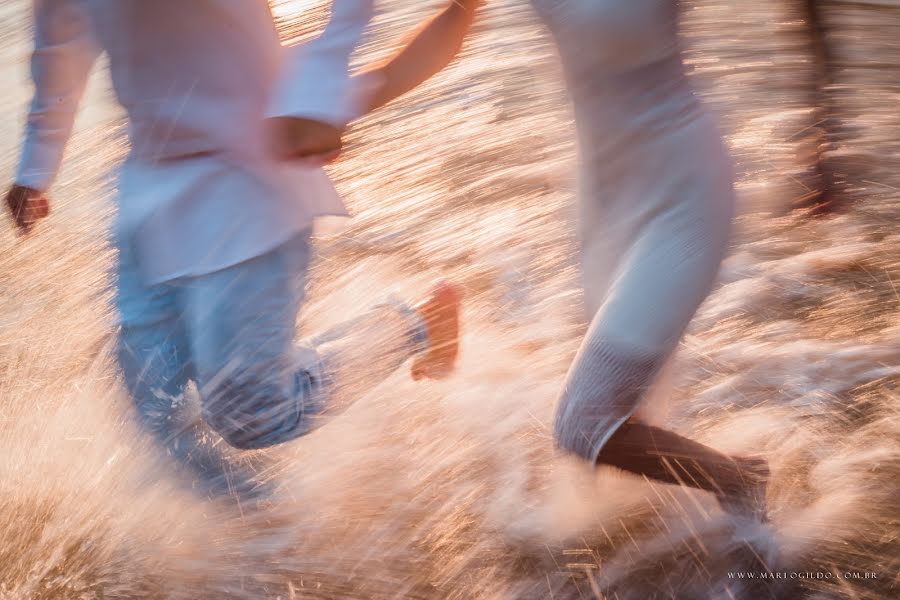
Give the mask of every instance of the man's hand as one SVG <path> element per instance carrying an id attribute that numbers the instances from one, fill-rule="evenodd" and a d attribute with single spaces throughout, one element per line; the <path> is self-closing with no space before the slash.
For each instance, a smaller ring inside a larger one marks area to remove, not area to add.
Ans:
<path id="1" fill-rule="evenodd" d="M 317 159 L 324 163 L 330 162 L 337 158 L 341 151 L 343 130 L 323 122 L 297 117 L 275 117 L 267 120 L 267 125 L 272 152 L 277 157 L 284 160 Z"/>
<path id="2" fill-rule="evenodd" d="M 50 209 L 48 198 L 40 191 L 16 184 L 11 187 L 6 197 L 6 203 L 11 215 L 19 229 L 24 233 L 28 233 L 37 221 L 48 216 Z"/>

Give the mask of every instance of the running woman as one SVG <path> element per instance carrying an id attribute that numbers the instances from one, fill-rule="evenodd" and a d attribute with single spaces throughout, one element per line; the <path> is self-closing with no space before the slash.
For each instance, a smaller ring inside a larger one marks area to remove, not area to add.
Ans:
<path id="1" fill-rule="evenodd" d="M 557 413 L 556 436 L 560 447 L 592 462 L 609 465 L 658 481 L 700 488 L 714 493 L 727 511 L 763 518 L 768 475 L 766 460 L 728 456 L 674 433 L 641 422 L 633 415 L 666 360 L 672 354 L 696 310 L 710 292 L 727 249 L 734 201 L 732 163 L 716 126 L 693 93 L 683 67 L 677 34 L 678 2 L 674 0 L 532 0 L 556 39 L 575 111 L 580 151 L 579 233 L 581 238 L 583 275 L 591 325 L 568 374 Z"/>
<path id="2" fill-rule="evenodd" d="M 534 7 L 555 38 L 575 112 L 580 157 L 579 226 L 583 278 L 591 325 L 566 379 L 556 416 L 555 435 L 559 447 L 594 464 L 605 464 L 661 482 L 694 487 L 713 492 L 725 510 L 754 518 L 765 518 L 765 499 L 769 471 L 765 459 L 729 456 L 670 431 L 641 422 L 635 412 L 699 306 L 711 290 L 728 244 L 734 199 L 732 163 L 717 128 L 692 91 L 683 67 L 677 35 L 678 2 L 674 0 L 532 0 Z M 465 34 L 465 29 L 442 28 L 428 33 L 450 39 L 423 39 L 420 48 L 408 47 L 403 78 L 408 89 L 432 73 L 436 59 L 425 48 L 455 47 Z"/>

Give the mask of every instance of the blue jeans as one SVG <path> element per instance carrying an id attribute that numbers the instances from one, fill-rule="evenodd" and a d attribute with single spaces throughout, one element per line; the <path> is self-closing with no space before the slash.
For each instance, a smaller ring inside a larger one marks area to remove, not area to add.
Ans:
<path id="1" fill-rule="evenodd" d="M 382 306 L 307 343 L 294 344 L 296 318 L 304 298 L 305 278 L 311 258 L 308 229 L 269 253 L 216 272 L 145 287 L 139 276 L 138 258 L 127 241 L 119 243 L 117 306 L 122 321 L 118 359 L 137 412 L 137 421 L 173 454 L 219 492 L 236 487 L 229 477 L 232 468 L 214 442 L 217 435 L 237 449 L 259 449 L 289 441 L 309 432 L 323 421 L 319 418 L 340 408 L 340 387 L 335 384 L 351 369 L 354 380 L 366 384 L 355 395 L 362 393 L 398 367 L 425 342 L 422 325 L 405 306 Z M 202 422 L 192 417 L 185 401 L 185 388 L 192 379 L 198 387 Z"/>

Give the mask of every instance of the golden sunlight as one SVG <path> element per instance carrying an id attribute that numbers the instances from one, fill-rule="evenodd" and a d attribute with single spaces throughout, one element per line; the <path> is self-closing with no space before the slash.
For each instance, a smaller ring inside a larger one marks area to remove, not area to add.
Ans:
<path id="1" fill-rule="evenodd" d="M 286 18 L 294 16 L 303 11 L 312 8 L 319 3 L 318 0 L 272 0 L 270 3 L 272 14 L 277 18 Z"/>

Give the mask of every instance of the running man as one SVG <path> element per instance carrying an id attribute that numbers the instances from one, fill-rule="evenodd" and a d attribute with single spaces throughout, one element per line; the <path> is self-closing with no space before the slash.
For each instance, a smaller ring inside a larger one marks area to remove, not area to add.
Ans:
<path id="1" fill-rule="evenodd" d="M 118 360 L 140 424 L 215 495 L 253 486 L 250 480 L 231 481 L 223 455 L 202 441 L 210 429 L 236 449 L 259 449 L 302 437 L 413 357 L 412 374 L 415 379 L 446 377 L 456 362 L 460 295 L 452 284 L 440 283 L 418 304 L 390 301 L 322 335 L 294 344 L 296 318 L 304 298 L 304 284 L 309 263 L 311 222 L 319 215 L 347 214 L 327 176 L 316 164 L 339 152 L 341 135 L 347 122 L 406 90 L 402 57 L 356 78 L 348 73 L 349 58 L 372 14 L 372 0 L 334 0 L 329 25 L 320 37 L 303 47 L 281 47 L 267 2 L 216 0 L 33 0 L 35 49 L 30 64 L 35 87 L 19 169 L 5 200 L 17 226 L 26 233 L 50 211 L 46 193 L 58 171 L 90 69 L 101 50 L 108 54 L 114 93 L 128 114 L 130 150 L 120 175 L 114 241 L 117 250 L 116 305 L 121 327 Z M 181 399 L 189 380 L 198 384 L 204 425 L 181 418 Z M 423 28 L 458 27 L 469 15 L 452 4 Z M 444 49 L 445 65 L 459 47 Z"/>

